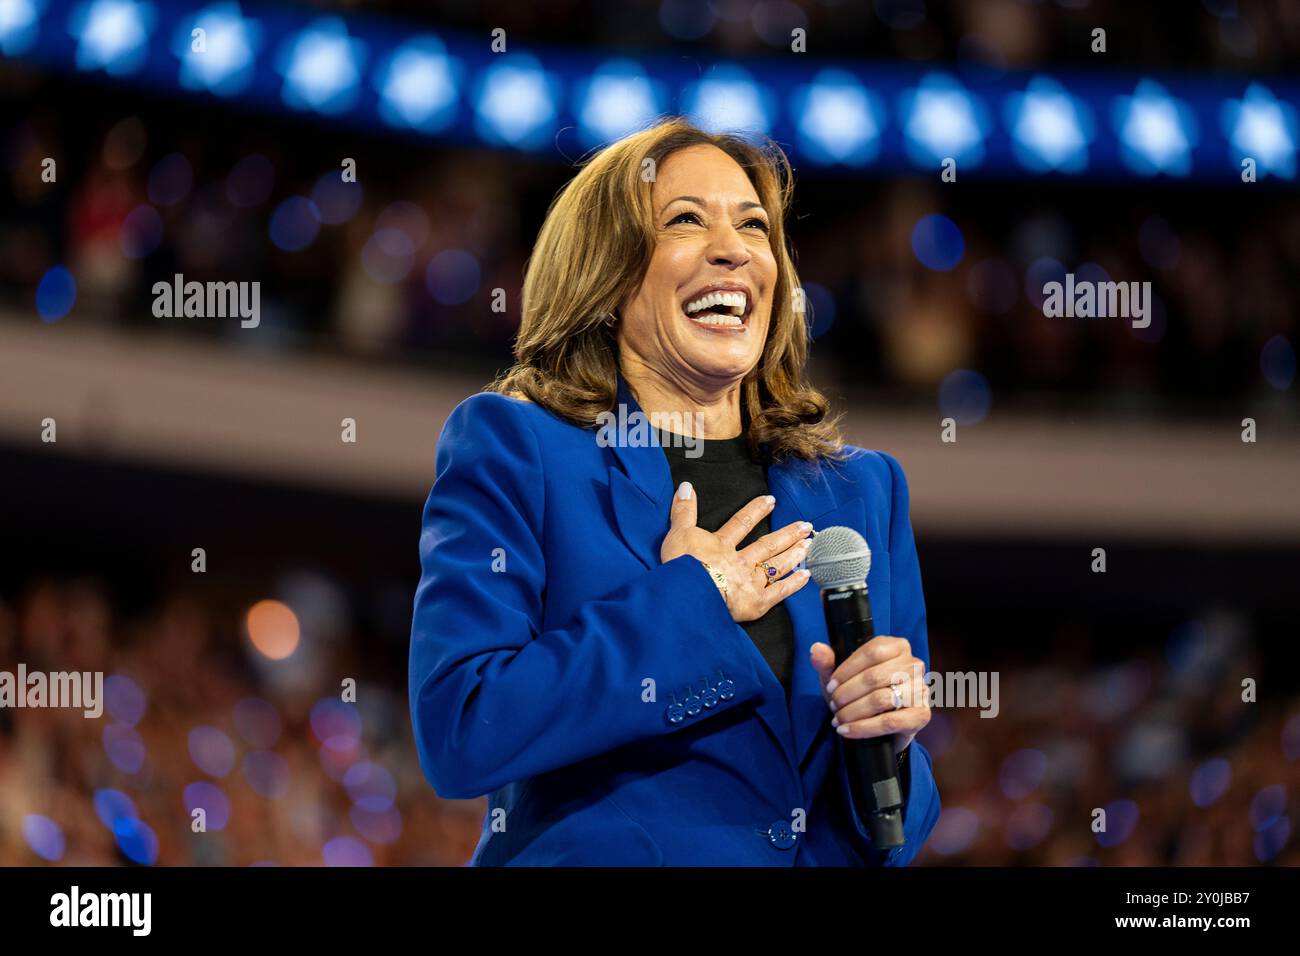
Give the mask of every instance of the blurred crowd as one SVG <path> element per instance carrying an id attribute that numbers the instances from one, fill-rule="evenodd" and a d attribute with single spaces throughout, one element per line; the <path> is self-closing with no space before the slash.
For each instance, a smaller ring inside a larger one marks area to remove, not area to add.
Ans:
<path id="1" fill-rule="evenodd" d="M 760 55 L 790 48 L 792 29 L 806 30 L 808 52 L 821 57 L 970 61 L 993 67 L 1028 68 L 1047 62 L 1063 66 L 1095 66 L 1090 44 L 1091 29 L 1105 26 L 1112 37 L 1107 49 L 1109 65 L 1172 68 L 1282 70 L 1300 57 L 1300 10 L 1286 0 L 1189 0 L 1175 5 L 1137 4 L 1120 0 L 628 0 L 615 4 L 591 0 L 550 0 L 545 5 L 522 0 L 344 0 L 312 0 L 321 11 L 344 8 L 397 15 L 479 34 L 499 27 L 518 40 L 596 47 L 633 52 L 694 44 L 735 56 Z"/>
<path id="2" fill-rule="evenodd" d="M 440 801 L 423 779 L 410 736 L 402 672 L 372 673 L 359 684 L 356 704 L 343 704 L 332 690 L 338 675 L 357 673 L 364 655 L 355 636 L 346 634 L 315 661 L 307 643 L 281 663 L 295 676 L 286 683 L 213 596 L 179 592 L 136 614 L 124 614 L 94 579 L 39 577 L 0 608 L 0 669 L 103 670 L 108 676 L 104 716 L 94 721 L 73 710 L 0 710 L 0 865 L 150 863 L 165 865 L 460 865 L 468 860 L 479 833 L 485 801 Z M 1164 648 L 1143 648 L 1106 665 L 1095 661 L 1080 630 L 1066 626 L 1041 661 L 997 660 L 975 655 L 958 634 L 933 633 L 940 671 L 999 670 L 996 716 L 982 718 L 976 701 L 939 707 L 920 739 L 933 754 L 944 814 L 917 863 L 999 865 L 1297 865 L 1300 852 L 1290 833 L 1300 807 L 1300 701 L 1243 704 L 1239 676 L 1263 670 L 1247 617 L 1214 612 L 1175 630 Z M 194 808 L 207 812 L 207 832 L 193 832 Z M 300 610 L 304 633 L 322 626 Z"/>
<path id="3" fill-rule="evenodd" d="M 508 363 L 525 263 L 548 202 L 571 171 L 556 164 L 488 151 L 407 149 L 404 143 L 353 142 L 311 126 L 296 131 L 291 152 L 262 130 L 244 127 L 238 135 L 186 135 L 186 119 L 165 111 L 149 117 L 117 111 L 101 122 L 77 123 L 40 109 L 4 130 L 12 204 L 0 222 L 0 292 L 16 317 L 31 316 L 37 286 L 52 267 L 64 264 L 75 278 L 77 323 L 105 322 L 230 340 L 259 349 L 316 349 L 432 364 L 466 360 L 492 368 Z M 1253 397 L 1294 404 L 1296 302 L 1300 300 L 1300 199 L 1294 193 L 1230 191 L 1108 183 L 1057 183 L 1028 190 L 1019 182 L 864 181 L 840 175 L 800 177 L 790 230 L 808 303 L 822 385 L 845 383 L 911 397 L 933 392 L 955 370 L 973 370 L 1000 399 L 1029 399 L 1048 392 L 1090 402 L 1236 402 Z M 255 332 L 221 319 L 155 318 L 153 285 L 180 273 L 188 281 L 260 281 L 262 322 Z M 1063 280 L 1067 271 L 1084 280 L 1151 283 L 1150 327 L 1137 329 L 1127 319 L 1046 319 L 1041 310 L 1044 283 Z M 936 214 L 957 230 L 944 248 L 917 248 L 918 223 Z M 49 155 L 60 161 L 58 182 L 42 182 L 41 163 Z M 357 183 L 343 182 L 343 159 L 356 160 Z"/>
<path id="4" fill-rule="evenodd" d="M 104 671 L 106 700 L 102 718 L 87 720 L 79 709 L 0 709 L 0 865 L 154 863 L 161 865 L 459 865 L 467 860 L 477 839 L 481 809 L 469 803 L 441 803 L 421 775 L 410 734 L 403 673 L 388 674 L 382 682 L 358 681 L 355 704 L 343 702 L 342 678 L 364 672 L 361 647 L 345 644 L 311 667 L 298 660 L 279 661 L 294 678 L 285 683 L 242 635 L 236 618 L 219 614 L 211 599 L 180 592 L 140 616 L 123 616 L 94 579 L 35 579 L 15 603 L 0 603 L 0 668 L 13 672 L 20 661 L 31 671 Z M 330 674 L 304 684 L 304 674 Z"/>

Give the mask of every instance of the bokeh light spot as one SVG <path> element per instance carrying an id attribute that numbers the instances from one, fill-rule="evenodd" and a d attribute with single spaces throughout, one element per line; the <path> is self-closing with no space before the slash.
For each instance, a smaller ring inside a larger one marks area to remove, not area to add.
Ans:
<path id="1" fill-rule="evenodd" d="M 300 630 L 297 617 L 289 607 L 278 601 L 268 599 L 257 602 L 249 610 L 246 617 L 246 629 L 250 641 L 259 652 L 271 660 L 282 660 L 293 654 L 299 644 Z"/>

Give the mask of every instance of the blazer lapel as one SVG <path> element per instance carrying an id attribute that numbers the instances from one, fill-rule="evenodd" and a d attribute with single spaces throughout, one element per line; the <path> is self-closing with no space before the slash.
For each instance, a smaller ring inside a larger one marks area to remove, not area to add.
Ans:
<path id="1" fill-rule="evenodd" d="M 658 549 L 669 527 L 669 511 L 673 488 L 670 468 L 663 450 L 657 447 L 632 446 L 620 436 L 610 443 L 615 460 L 609 469 L 609 483 L 615 522 L 624 541 L 648 569 L 653 570 L 660 565 Z M 643 414 L 621 374 L 618 378 L 618 406 L 614 411 L 617 423 L 627 419 L 634 425 L 633 412 L 639 417 Z"/>

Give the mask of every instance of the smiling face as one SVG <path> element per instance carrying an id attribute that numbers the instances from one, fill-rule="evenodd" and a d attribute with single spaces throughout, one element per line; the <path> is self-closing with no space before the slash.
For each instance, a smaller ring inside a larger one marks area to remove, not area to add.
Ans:
<path id="1" fill-rule="evenodd" d="M 748 177 L 738 163 L 718 147 L 700 144 L 675 151 L 660 163 L 650 197 L 656 232 L 654 252 L 639 288 L 621 305 L 618 337 L 621 353 L 650 367 L 689 392 L 709 390 L 740 382 L 760 361 L 770 321 L 779 268 L 769 240 L 770 219 Z"/>

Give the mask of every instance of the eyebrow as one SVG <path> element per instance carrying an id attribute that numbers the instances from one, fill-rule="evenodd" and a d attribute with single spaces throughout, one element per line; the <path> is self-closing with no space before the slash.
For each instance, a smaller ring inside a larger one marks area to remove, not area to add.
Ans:
<path id="1" fill-rule="evenodd" d="M 661 211 L 666 209 L 675 202 L 682 201 L 686 201 L 691 202 L 702 207 L 706 207 L 707 203 L 700 197 L 689 195 L 683 195 L 674 198 L 665 203 Z M 745 201 L 738 205 L 739 210 L 758 209 L 766 212 L 761 203 L 750 201 Z"/>

